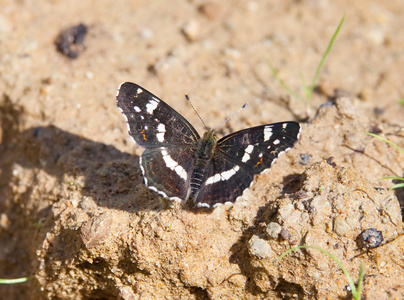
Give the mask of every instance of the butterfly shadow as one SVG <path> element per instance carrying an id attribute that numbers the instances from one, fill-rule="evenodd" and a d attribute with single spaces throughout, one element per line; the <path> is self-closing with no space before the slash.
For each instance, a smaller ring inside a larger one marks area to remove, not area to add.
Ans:
<path id="1" fill-rule="evenodd" d="M 0 273 L 16 278 L 35 273 L 38 267 L 34 262 L 38 259 L 37 254 L 33 249 L 41 249 L 47 233 L 51 231 L 57 218 L 74 218 L 74 214 L 55 215 L 64 207 L 68 213 L 74 202 L 78 202 L 78 217 L 82 210 L 89 215 L 100 212 L 99 208 L 106 207 L 115 210 L 122 210 L 132 213 L 139 211 L 164 209 L 168 206 L 161 201 L 161 197 L 149 190 L 144 186 L 137 155 L 125 153 L 110 145 L 103 144 L 66 131 L 55 126 L 41 126 L 20 130 L 26 118 L 25 107 L 17 105 L 4 93 L 0 98 L 0 212 L 8 221 L 6 229 L 0 231 L 0 254 Z M 51 248 L 60 250 L 49 251 L 47 261 L 54 255 L 56 260 L 71 261 L 77 254 L 83 242 L 79 235 L 81 231 L 68 229 L 60 230 L 58 237 L 53 239 Z M 30 285 L 29 291 L 37 291 L 39 285 L 34 279 L 25 284 Z M 5 298 L 11 293 L 21 290 L 20 286 L 10 285 L 11 291 L 7 292 Z M 48 274 L 54 274 L 54 270 L 50 269 Z M 21 299 L 32 295 L 24 294 Z"/>
<path id="2" fill-rule="evenodd" d="M 23 115 L 22 110 L 6 102 L 6 104 L 0 105 L 0 122 L 3 134 L 0 146 L 0 161 L 1 173 L 0 186 L 2 194 L 13 195 L 9 182 L 15 181 L 14 174 L 17 165 L 34 171 L 33 178 L 22 197 L 28 201 L 37 185 L 44 182 L 39 180 L 40 172 L 44 171 L 58 181 L 62 187 L 52 191 L 47 195 L 42 194 L 41 198 L 53 199 L 57 201 L 65 196 L 65 191 L 78 191 L 83 195 L 82 201 L 86 197 L 93 199 L 97 206 L 101 206 L 133 212 L 141 210 L 157 210 L 167 207 L 159 196 L 148 190 L 143 181 L 138 161 L 138 156 L 122 152 L 113 146 L 100 143 L 66 131 L 51 125 L 35 127 L 19 132 L 18 125 Z M 39 191 L 43 192 L 46 187 L 40 187 Z M 42 212 L 40 217 L 45 217 L 46 213 Z"/>

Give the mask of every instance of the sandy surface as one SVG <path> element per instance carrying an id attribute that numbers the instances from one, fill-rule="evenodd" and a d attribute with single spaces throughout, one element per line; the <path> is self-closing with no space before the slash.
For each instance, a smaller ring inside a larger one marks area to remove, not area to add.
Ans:
<path id="1" fill-rule="evenodd" d="M 404 7 L 400 1 L 189 1 L 0 1 L 0 278 L 33 277 L 27 283 L 0 286 L 0 294 L 7 299 L 320 299 L 350 298 L 348 281 L 336 263 L 316 250 L 299 250 L 278 261 L 279 255 L 294 246 L 305 244 L 323 247 L 340 259 L 356 281 L 360 263 L 365 266 L 364 299 L 399 299 L 404 297 L 402 220 L 403 190 L 388 191 L 392 181 L 379 179 L 384 176 L 403 176 L 404 156 L 391 146 L 364 134 L 370 130 L 404 147 L 404 106 L 397 103 L 403 96 L 404 68 Z M 257 177 L 251 189 L 236 204 L 222 206 L 210 212 L 194 212 L 166 202 L 143 185 L 137 158 L 144 150 L 134 145 L 128 134 L 124 120 L 115 103 L 116 88 L 123 81 L 136 82 L 165 100 L 202 132 L 203 126 L 184 98 L 186 93 L 208 126 L 214 127 L 248 101 L 248 106 L 219 130 L 219 135 L 256 125 L 291 120 L 302 122 L 303 130 L 299 143 L 277 161 L 270 171 Z M 273 76 L 268 65 L 268 59 L 285 82 L 300 95 L 304 95 L 301 74 L 309 83 L 337 26 L 345 13 L 346 19 L 321 73 L 310 103 L 306 105 L 292 97 Z M 55 41 L 62 30 L 83 23 L 88 30 L 76 59 L 70 59 L 56 50 Z M 360 249 L 357 236 L 370 227 L 383 233 L 384 242 L 375 249 Z"/>

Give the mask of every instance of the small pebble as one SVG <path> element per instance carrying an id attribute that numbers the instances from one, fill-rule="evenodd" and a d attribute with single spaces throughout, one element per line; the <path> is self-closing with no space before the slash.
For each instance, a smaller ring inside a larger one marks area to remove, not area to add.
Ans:
<path id="1" fill-rule="evenodd" d="M 268 224 L 266 228 L 266 232 L 270 238 L 274 239 L 278 239 L 280 233 L 282 229 L 281 225 L 275 222 L 272 222 Z"/>
<path id="2" fill-rule="evenodd" d="M 289 240 L 292 236 L 292 234 L 286 229 L 282 228 L 280 234 L 281 238 L 284 240 Z"/>
<path id="3" fill-rule="evenodd" d="M 312 156 L 308 154 L 303 153 L 303 154 L 300 155 L 301 161 L 300 163 L 303 165 L 307 165 L 309 163 Z"/>
<path id="4" fill-rule="evenodd" d="M 84 49 L 84 38 L 88 31 L 87 26 L 83 24 L 80 24 L 76 26 L 72 26 L 66 29 L 62 30 L 56 39 L 55 43 L 57 50 L 67 57 L 71 59 L 76 59 Z"/>
<path id="5" fill-rule="evenodd" d="M 269 244 L 263 239 L 256 235 L 253 235 L 249 242 L 249 250 L 250 254 L 260 259 L 263 259 L 269 257 L 272 250 Z"/>
<path id="6" fill-rule="evenodd" d="M 381 231 L 379 231 L 375 228 L 368 228 L 360 233 L 356 239 L 356 240 L 358 247 L 363 248 L 374 248 L 378 247 L 382 243 L 384 239 Z"/>
<path id="7" fill-rule="evenodd" d="M 182 32 L 189 42 L 192 42 L 198 39 L 200 32 L 200 28 L 199 23 L 195 20 L 190 20 L 192 21 L 188 21 L 182 28 Z"/>

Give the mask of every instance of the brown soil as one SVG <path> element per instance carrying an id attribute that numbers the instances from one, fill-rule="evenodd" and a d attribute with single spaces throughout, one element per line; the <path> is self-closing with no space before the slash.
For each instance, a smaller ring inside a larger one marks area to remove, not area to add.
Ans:
<path id="1" fill-rule="evenodd" d="M 404 147 L 404 106 L 399 104 L 404 82 L 404 7 L 401 1 L 123 1 L 20 1 L 2 0 L 0 19 L 0 274 L 0 278 L 33 277 L 26 283 L 0 286 L 2 299 L 349 299 L 351 295 L 346 278 L 337 264 L 324 254 L 313 249 L 297 250 L 279 261 L 279 255 L 294 246 L 305 244 L 319 246 L 335 255 L 344 264 L 356 283 L 361 262 L 365 269 L 363 297 L 367 299 L 402 299 L 404 295 L 404 244 L 401 206 L 404 206 L 404 189 L 388 191 L 393 181 L 379 179 L 384 176 L 404 176 L 404 156 L 388 144 L 366 135 L 366 131 L 375 132 Z M 301 120 L 303 129 L 300 141 L 267 172 L 257 177 L 251 189 L 236 204 L 221 206 L 210 212 L 189 210 L 176 203 L 172 205 L 143 185 L 137 158 L 144 151 L 131 142 L 124 120 L 115 103 L 116 89 L 121 81 L 136 82 L 160 97 L 180 112 L 201 132 L 203 126 L 184 98 L 187 93 L 206 124 L 214 127 L 248 101 L 250 105 L 222 127 L 221 134 L 256 125 L 289 120 Z M 268 65 L 268 59 L 286 83 L 299 94 L 304 95 L 301 74 L 310 81 L 333 33 L 345 13 L 346 19 L 321 73 L 309 106 L 290 96 L 273 76 Z M 88 30 L 83 44 L 71 48 L 73 59 L 57 51 L 55 43 L 61 30 L 84 23 Z M 358 242 L 359 234 L 370 227 L 382 232 L 384 240 L 377 248 L 362 247 Z"/>

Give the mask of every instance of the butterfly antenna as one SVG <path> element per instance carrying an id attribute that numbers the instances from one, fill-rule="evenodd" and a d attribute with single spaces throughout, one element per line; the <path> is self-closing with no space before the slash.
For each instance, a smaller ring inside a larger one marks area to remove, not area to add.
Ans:
<path id="1" fill-rule="evenodd" d="M 231 115 L 223 121 L 217 126 L 213 129 L 215 130 L 221 126 L 226 122 L 230 120 L 230 119 L 236 115 L 248 105 L 248 103 L 245 103 L 244 105 Z"/>
<path id="2" fill-rule="evenodd" d="M 197 115 L 203 124 L 206 130 L 210 129 L 206 126 L 206 125 L 202 118 L 201 117 L 198 113 L 190 100 L 189 96 L 187 95 L 185 95 L 185 97 L 188 102 L 191 106 L 194 111 Z"/>

